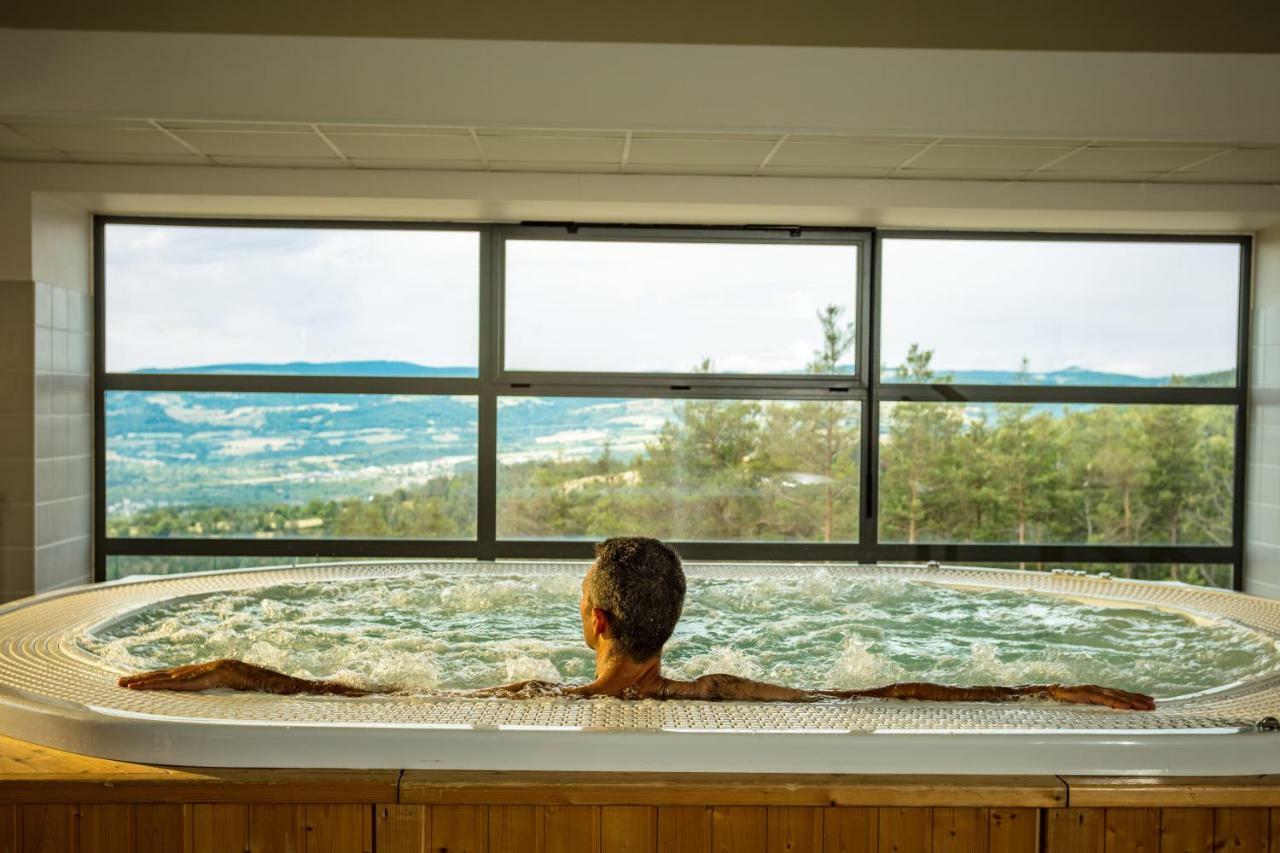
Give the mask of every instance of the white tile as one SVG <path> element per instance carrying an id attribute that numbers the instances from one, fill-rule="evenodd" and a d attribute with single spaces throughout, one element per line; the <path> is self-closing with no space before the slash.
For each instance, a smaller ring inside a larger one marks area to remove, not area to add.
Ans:
<path id="1" fill-rule="evenodd" d="M 620 164 L 625 142 L 620 138 L 604 138 L 495 136 L 480 134 L 478 138 L 486 158 L 491 161 L 524 162 L 585 163 Z"/>
<path id="2" fill-rule="evenodd" d="M 351 158 L 350 165 L 357 168 L 397 170 L 450 171 L 478 171 L 483 170 L 484 166 L 479 159 L 464 161 L 405 160 L 385 159 Z"/>
<path id="3" fill-rule="evenodd" d="M 1078 146 L 1066 147 L 1002 146 L 960 146 L 943 143 L 931 148 L 911 162 L 911 168 L 936 169 L 946 169 L 960 171 L 1024 171 L 1038 168 L 1070 153 Z"/>
<path id="4" fill-rule="evenodd" d="M 745 141 L 689 138 L 685 139 L 633 139 L 627 164 L 646 165 L 704 165 L 757 166 L 772 149 L 775 143 L 764 141 Z"/>
<path id="5" fill-rule="evenodd" d="M 1026 172 L 1021 170 L 1007 171 L 992 170 L 936 169 L 918 169 L 913 166 L 900 169 L 892 173 L 892 177 L 917 180 L 963 180 L 986 181 L 1011 181 L 1018 180 L 1025 176 Z"/>
<path id="6" fill-rule="evenodd" d="M 1261 365 L 1260 378 L 1254 384 L 1260 387 L 1280 387 L 1280 344 L 1272 344 L 1262 348 L 1260 361 Z"/>
<path id="7" fill-rule="evenodd" d="M 896 168 L 924 150 L 925 146 L 921 144 L 846 142 L 816 142 L 789 140 L 778 149 L 770 161 L 770 165 L 783 166 L 825 166 L 872 169 L 879 168 Z"/>
<path id="8" fill-rule="evenodd" d="M 887 168 L 850 167 L 826 166 L 777 166 L 772 161 L 760 171 L 760 175 L 780 177 L 853 178 L 881 178 L 888 177 L 894 170 Z"/>
<path id="9" fill-rule="evenodd" d="M 455 161 L 479 163 L 479 153 L 470 134 L 432 135 L 403 133 L 397 134 L 359 134 L 335 132 L 328 134 L 331 141 L 348 157 L 355 159 L 426 161 Z"/>
<path id="10" fill-rule="evenodd" d="M 39 143 L 66 152 L 90 152 L 108 154 L 162 154 L 184 155 L 189 153 L 183 146 L 164 133 L 153 128 L 139 127 L 126 128 L 67 125 L 15 125 L 15 129 Z"/>
<path id="11" fill-rule="evenodd" d="M 35 307 L 35 324 L 47 327 L 52 324 L 52 287 L 44 282 L 38 282 L 34 285 Z"/>
<path id="12" fill-rule="evenodd" d="M 1260 463 L 1252 463 L 1247 466 L 1247 500 L 1250 504 L 1258 503 L 1276 506 L 1280 506 L 1280 465 L 1271 465 Z"/>
<path id="13" fill-rule="evenodd" d="M 1247 176 L 1262 180 L 1280 178 L 1280 147 L 1274 148 L 1240 149 L 1234 150 L 1206 162 L 1189 170 L 1190 173 L 1215 177 L 1222 175 Z"/>
<path id="14" fill-rule="evenodd" d="M 1103 173 L 1163 173 L 1180 168 L 1209 156 L 1222 149 L 1186 147 L 1159 147 L 1099 146 L 1081 150 L 1046 168 L 1046 172 Z"/>
<path id="15" fill-rule="evenodd" d="M 735 176 L 749 176 L 755 173 L 755 166 L 751 165 L 710 164 L 642 164 L 628 163 L 623 172 L 627 174 L 680 175 Z"/>
<path id="16" fill-rule="evenodd" d="M 227 166 L 279 168 L 347 168 L 351 165 L 335 155 L 328 158 L 296 157 L 271 157 L 216 155 L 212 158 L 218 165 Z"/>
<path id="17" fill-rule="evenodd" d="M 310 131 L 299 133 L 231 132 L 213 131 L 195 131 L 181 130 L 176 132 L 179 137 L 202 153 L 213 156 L 271 157 L 339 159 L 319 135 Z"/>
<path id="18" fill-rule="evenodd" d="M 532 162 L 495 160 L 489 162 L 490 170 L 497 171 L 535 172 L 575 174 L 606 174 L 617 173 L 619 168 L 617 164 L 605 163 L 581 163 L 536 161 Z"/>
<path id="19" fill-rule="evenodd" d="M 51 324 L 54 329 L 66 330 L 67 326 L 68 302 L 68 293 L 66 289 L 59 287 L 51 286 Z"/>
<path id="20" fill-rule="evenodd" d="M 1265 504 L 1251 504 L 1246 507 L 1246 518 L 1245 527 L 1247 539 L 1252 542 L 1273 543 L 1280 543 L 1280 506 Z"/>

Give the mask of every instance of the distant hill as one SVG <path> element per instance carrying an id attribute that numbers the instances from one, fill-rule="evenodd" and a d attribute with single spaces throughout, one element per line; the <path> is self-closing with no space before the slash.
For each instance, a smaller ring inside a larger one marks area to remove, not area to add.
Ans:
<path id="1" fill-rule="evenodd" d="M 136 371 L 137 373 L 220 374 L 252 374 L 326 376 L 431 377 L 475 377 L 479 371 L 475 367 L 429 366 L 400 361 L 373 360 L 368 361 L 310 362 L 294 362 L 273 364 L 255 363 L 232 363 L 170 368 L 147 368 Z"/>

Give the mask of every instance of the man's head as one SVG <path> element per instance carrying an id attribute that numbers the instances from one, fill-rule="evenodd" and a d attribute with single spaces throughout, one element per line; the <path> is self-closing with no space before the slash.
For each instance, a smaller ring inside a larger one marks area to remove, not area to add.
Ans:
<path id="1" fill-rule="evenodd" d="M 681 614 L 686 587 L 685 578 L 679 557 L 672 548 L 655 539 L 640 537 L 617 537 L 595 545 L 596 559 L 584 578 L 580 606 L 585 641 L 591 649 L 597 648 L 599 637 L 607 637 L 622 654 L 637 662 L 647 661 L 657 656 L 672 633 Z"/>

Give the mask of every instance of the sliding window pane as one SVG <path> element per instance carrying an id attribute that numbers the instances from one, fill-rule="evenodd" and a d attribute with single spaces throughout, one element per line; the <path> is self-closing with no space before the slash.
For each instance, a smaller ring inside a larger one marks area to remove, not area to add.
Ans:
<path id="1" fill-rule="evenodd" d="M 891 238 L 883 241 L 881 300 L 882 312 L 881 377 L 888 382 L 950 382 L 966 384 L 1089 385 L 1098 386 L 1234 386 L 1236 379 L 1238 297 L 1242 258 L 1238 243 L 1138 242 Z"/>
<path id="2" fill-rule="evenodd" d="M 1004 543 L 1134 545 L 1231 545 L 1235 408 L 1230 406 L 886 403 L 881 407 L 879 523 L 880 541 L 916 543 Z"/>
<path id="3" fill-rule="evenodd" d="M 477 405 L 475 397 L 307 394 L 165 393 L 129 391 L 106 393 L 107 536 L 116 537 L 414 538 L 463 539 L 475 536 L 476 512 Z"/>
<path id="4" fill-rule="evenodd" d="M 479 234 L 471 231 L 447 231 L 108 224 L 105 234 L 107 340 L 106 367 L 109 372 L 251 373 L 282 375 L 476 376 L 478 359 Z"/>
<path id="5" fill-rule="evenodd" d="M 600 538 L 617 535 L 644 535 L 677 540 L 855 542 L 858 524 L 858 459 L 860 404 L 853 402 L 815 402 L 507 397 L 499 399 L 497 509 L 497 536 L 508 539 Z"/>
<path id="6" fill-rule="evenodd" d="M 516 371 L 778 374 L 802 373 L 851 374 L 855 368 L 853 337 L 859 257 L 855 245 L 541 240 L 512 239 L 505 242 L 505 368 Z M 827 329 L 835 336 L 828 344 Z"/>

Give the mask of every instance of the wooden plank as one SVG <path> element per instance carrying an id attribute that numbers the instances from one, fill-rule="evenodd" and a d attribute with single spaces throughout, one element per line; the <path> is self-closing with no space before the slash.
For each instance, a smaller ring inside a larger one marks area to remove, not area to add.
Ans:
<path id="1" fill-rule="evenodd" d="M 1213 849 L 1222 853 L 1268 853 L 1270 836 L 1270 810 L 1259 808 L 1220 808 L 1215 810 L 1215 825 Z"/>
<path id="2" fill-rule="evenodd" d="M 1161 810 L 1160 853 L 1202 853 L 1211 849 L 1214 835 L 1214 812 L 1209 809 L 1181 808 L 1166 808 Z"/>
<path id="3" fill-rule="evenodd" d="M 657 846 L 657 807 L 643 806 L 605 806 L 600 808 L 601 850 L 612 853 L 655 853 Z"/>
<path id="4" fill-rule="evenodd" d="M 1066 805 L 1066 785 L 1055 776 L 960 776 L 804 774 L 649 773 L 407 770 L 400 783 L 400 803 L 457 804 L 671 805 L 874 806 L 936 805 L 958 807 L 1058 807 Z"/>
<path id="5" fill-rule="evenodd" d="M 766 814 L 766 853 L 822 853 L 823 835 L 823 809 L 812 807 L 777 806 L 768 808 Z"/>
<path id="6" fill-rule="evenodd" d="M 1160 810 L 1139 808 L 1107 808 L 1105 814 L 1104 823 L 1105 853 L 1158 853 L 1160 845 Z"/>
<path id="7" fill-rule="evenodd" d="M 193 853 L 244 853 L 248 846 L 248 806 L 223 804 L 197 804 L 192 807 Z"/>
<path id="8" fill-rule="evenodd" d="M 1092 808 L 1072 808 L 1045 810 L 1046 828 L 1045 853 L 1103 853 L 1105 846 L 1104 824 L 1105 810 Z"/>
<path id="9" fill-rule="evenodd" d="M 193 806 L 189 805 L 140 804 L 135 807 L 135 821 L 137 853 L 191 853 L 192 839 L 191 835 Z"/>
<path id="10" fill-rule="evenodd" d="M 764 807 L 750 806 L 746 807 L 717 807 L 712 809 L 712 853 L 765 853 L 767 836 L 767 826 L 766 811 Z"/>
<path id="11" fill-rule="evenodd" d="M 437 806 L 431 808 L 429 849 L 435 853 L 487 853 L 488 819 L 486 806 Z"/>
<path id="12" fill-rule="evenodd" d="M 1039 810 L 1022 808 L 1006 809 L 992 808 L 989 812 L 989 853 L 1037 853 L 1040 847 Z"/>
<path id="13" fill-rule="evenodd" d="M 375 807 L 375 821 L 374 836 L 376 847 L 376 853 L 426 853 L 430 827 L 430 809 L 420 805 L 382 805 Z"/>
<path id="14" fill-rule="evenodd" d="M 306 835 L 306 853 L 372 853 L 372 806 L 361 804 L 309 804 L 304 807 L 304 828 Z"/>
<path id="15" fill-rule="evenodd" d="M 21 806 L 13 805 L 0 806 L 0 853 L 21 853 Z"/>
<path id="16" fill-rule="evenodd" d="M 21 850 L 25 853 L 67 853 L 76 849 L 78 841 L 75 830 L 75 810 L 69 805 L 28 804 L 21 808 L 22 837 Z"/>
<path id="17" fill-rule="evenodd" d="M 707 806 L 660 806 L 657 812 L 657 850 L 661 853 L 712 853 L 712 810 Z"/>
<path id="18" fill-rule="evenodd" d="M 879 809 L 878 838 L 878 850 L 882 853 L 930 853 L 932 845 L 932 817 L 930 808 L 912 807 L 885 807 Z"/>
<path id="19" fill-rule="evenodd" d="M 305 805 L 266 804 L 262 805 L 252 804 L 249 808 L 249 840 L 248 853 L 302 853 L 305 849 Z"/>
<path id="20" fill-rule="evenodd" d="M 600 810 L 598 806 L 576 806 L 550 805 L 544 807 L 544 853 L 600 853 Z"/>
<path id="21" fill-rule="evenodd" d="M 87 804 L 79 807 L 79 853 L 136 853 L 134 806 L 119 804 Z"/>
<path id="22" fill-rule="evenodd" d="M 877 808 L 865 807 L 830 807 L 824 810 L 823 823 L 823 853 L 876 853 L 878 846 L 879 815 Z"/>
<path id="23" fill-rule="evenodd" d="M 987 853 L 989 845 L 989 827 L 990 819 L 989 810 L 978 808 L 964 808 L 943 807 L 932 809 L 932 850 L 936 853 Z"/>
<path id="24" fill-rule="evenodd" d="M 1168 808 L 1203 807 L 1280 807 L 1280 775 L 1263 776 L 1219 777 L 1062 777 L 1070 792 L 1070 805 L 1074 807 L 1129 807 Z"/>
<path id="25" fill-rule="evenodd" d="M 489 853 L 544 853 L 544 808 L 537 806 L 492 806 L 488 808 L 489 844 Z"/>

